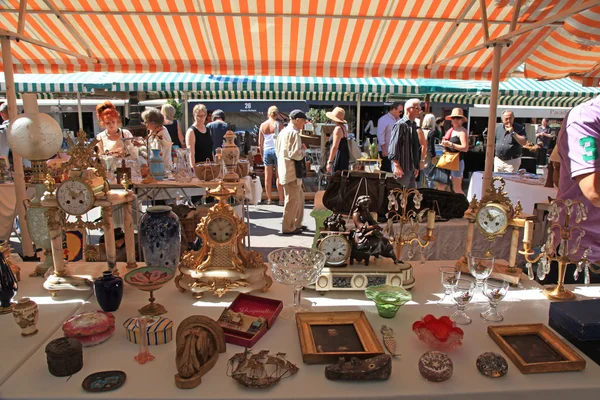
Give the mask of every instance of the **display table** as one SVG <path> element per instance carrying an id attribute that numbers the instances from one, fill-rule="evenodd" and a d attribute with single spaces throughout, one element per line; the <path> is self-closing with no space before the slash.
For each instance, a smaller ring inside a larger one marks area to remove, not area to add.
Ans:
<path id="1" fill-rule="evenodd" d="M 204 376 L 198 389 L 184 390 L 176 388 L 173 377 L 176 372 L 175 359 L 175 340 L 165 345 L 149 347 L 156 360 L 140 366 L 133 358 L 138 353 L 138 346 L 127 341 L 122 323 L 128 318 L 137 315 L 137 309 L 147 303 L 148 294 L 125 284 L 124 302 L 115 314 L 116 330 L 112 338 L 97 347 L 84 348 L 83 369 L 72 377 L 56 378 L 48 372 L 44 350 L 46 342 L 63 335 L 58 327 L 64 318 L 56 318 L 53 324 L 57 329 L 9 379 L 0 386 L 0 398 L 5 399 L 140 399 L 348 399 L 380 398 L 433 399 L 555 399 L 596 399 L 600 390 L 600 367 L 586 357 L 587 365 L 583 372 L 522 375 L 508 358 L 509 369 L 507 377 L 492 380 L 480 374 L 475 367 L 476 357 L 486 351 L 502 352 L 487 334 L 488 324 L 478 317 L 487 307 L 480 293 L 466 309 L 474 323 L 463 327 L 466 336 L 462 347 L 448 352 L 454 363 L 454 374 L 449 381 L 438 383 L 426 382 L 418 372 L 417 363 L 420 355 L 429 350 L 411 331 L 412 323 L 428 313 L 438 316 L 449 315 L 454 309 L 444 309 L 435 304 L 442 292 L 438 267 L 454 263 L 448 260 L 415 266 L 416 286 L 412 291 L 413 301 L 402 307 L 395 318 L 387 320 L 378 316 L 373 303 L 365 298 L 363 293 L 328 293 L 323 298 L 311 290 L 305 290 L 302 297 L 316 302 L 316 311 L 364 310 L 378 337 L 382 323 L 393 328 L 398 342 L 397 351 L 401 356 L 394 359 L 391 379 L 380 382 L 329 382 L 324 376 L 324 365 L 303 365 L 295 322 L 279 319 L 257 344 L 255 350 L 268 349 L 272 352 L 284 352 L 300 369 L 296 375 L 281 382 L 269 390 L 246 389 L 227 376 L 227 360 L 244 348 L 228 344 L 226 353 L 220 354 L 215 367 Z M 523 289 L 512 288 L 498 309 L 505 317 L 504 324 L 548 322 L 549 301 L 542 295 L 540 287 L 534 282 L 522 279 Z M 174 332 L 182 320 L 191 315 L 204 315 L 216 319 L 235 297 L 231 292 L 220 299 L 210 296 L 196 301 L 187 293 L 179 294 L 172 282 L 155 293 L 156 300 L 168 309 L 166 316 L 174 321 Z M 127 375 L 126 385 L 115 391 L 95 395 L 84 392 L 80 384 L 87 375 L 100 370 L 123 370 Z M 287 304 L 292 298 L 291 288 L 275 284 L 269 292 L 259 295 L 284 300 Z M 11 346 L 17 354 L 27 340 L 11 330 L 3 336 L 3 346 Z M 600 296 L 596 287 L 583 287 L 575 290 L 581 296 Z M 90 302 L 83 305 L 80 311 L 91 311 L 99 308 L 92 296 Z"/>
<path id="2" fill-rule="evenodd" d="M 499 176 L 504 178 L 505 184 L 505 189 L 514 206 L 519 200 L 523 208 L 523 212 L 527 214 L 534 214 L 534 205 L 537 203 L 548 203 L 548 197 L 556 198 L 557 192 L 556 188 L 549 188 L 544 186 L 541 179 L 535 185 L 528 182 L 517 181 L 513 179 L 518 179 L 515 175 L 511 176 L 507 174 L 497 174 L 495 172 L 493 176 Z M 472 174 L 467 195 L 467 198 L 470 202 L 474 194 L 480 201 L 482 197 L 482 186 L 483 172 L 477 171 Z M 534 182 L 532 179 L 528 181 Z"/>

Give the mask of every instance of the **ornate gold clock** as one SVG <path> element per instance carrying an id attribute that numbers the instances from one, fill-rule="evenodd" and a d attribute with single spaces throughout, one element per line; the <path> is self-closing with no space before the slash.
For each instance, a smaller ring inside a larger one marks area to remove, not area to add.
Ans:
<path id="1" fill-rule="evenodd" d="M 522 212 L 522 207 L 519 201 L 514 208 L 510 199 L 504 190 L 505 186 L 504 180 L 500 177 L 494 177 L 491 186 L 479 202 L 474 195 L 469 208 L 465 213 L 464 217 L 469 221 L 467 232 L 466 248 L 465 255 L 457 264 L 461 269 L 469 271 L 466 267 L 466 256 L 472 250 L 474 237 L 474 225 L 476 225 L 487 240 L 491 242 L 504 236 L 509 227 L 513 226 L 508 266 L 502 273 L 502 278 L 506 279 L 515 284 L 519 282 L 520 273 L 516 268 L 516 259 L 519 235 L 519 230 L 524 227 L 526 219 Z M 495 271 L 500 269 L 495 267 Z M 496 186 L 496 182 L 500 183 Z"/>
<path id="2" fill-rule="evenodd" d="M 189 289 L 195 297 L 200 298 L 205 291 L 210 291 L 220 296 L 232 290 L 243 292 L 258 290 L 267 291 L 272 284 L 272 280 L 266 273 L 267 267 L 262 260 L 261 253 L 246 250 L 242 242 L 248 233 L 248 229 L 242 218 L 237 215 L 233 207 L 227 203 L 227 199 L 234 194 L 236 190 L 228 189 L 225 185 L 237 185 L 236 183 L 226 184 L 221 182 L 217 188 L 208 193 L 219 200 L 217 204 L 210 208 L 209 212 L 199 223 L 195 232 L 198 237 L 202 239 L 203 244 L 201 250 L 188 252 L 183 256 L 178 268 L 180 273 L 175 280 L 175 284 L 182 293 Z"/>

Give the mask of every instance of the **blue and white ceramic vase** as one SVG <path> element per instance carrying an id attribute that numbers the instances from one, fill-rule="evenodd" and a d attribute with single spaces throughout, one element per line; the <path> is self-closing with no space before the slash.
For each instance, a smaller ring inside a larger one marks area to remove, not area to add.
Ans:
<path id="1" fill-rule="evenodd" d="M 141 218 L 140 225 L 140 241 L 145 263 L 149 266 L 162 266 L 176 271 L 179 262 L 181 243 L 181 229 L 179 220 L 176 214 L 171 211 L 171 207 L 167 206 L 155 206 L 148 208 L 146 214 Z"/>
<path id="2" fill-rule="evenodd" d="M 152 149 L 151 151 L 152 153 L 149 158 L 150 168 L 150 172 L 153 177 L 158 181 L 163 180 L 165 176 L 165 172 L 164 161 L 160 154 L 160 149 Z"/>
<path id="3" fill-rule="evenodd" d="M 17 280 L 3 254 L 0 252 L 0 314 L 12 313 L 12 309 L 14 305 L 12 301 L 13 297 L 17 294 L 18 288 Z"/>
<path id="4" fill-rule="evenodd" d="M 106 312 L 113 312 L 118 310 L 123 296 L 123 279 L 117 276 L 113 275 L 112 271 L 108 270 L 103 272 L 103 276 L 98 278 L 94 282 L 94 292 L 101 309 Z"/>

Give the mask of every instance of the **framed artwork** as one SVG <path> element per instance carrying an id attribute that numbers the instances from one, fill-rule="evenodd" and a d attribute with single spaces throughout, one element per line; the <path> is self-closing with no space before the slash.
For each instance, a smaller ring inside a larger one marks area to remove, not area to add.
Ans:
<path id="1" fill-rule="evenodd" d="M 579 371 L 585 369 L 586 361 L 544 324 L 523 324 L 519 325 L 488 326 L 488 334 L 523 374 L 571 371 Z"/>
<path id="2" fill-rule="evenodd" d="M 363 311 L 350 311 L 348 312 L 328 312 L 296 313 L 296 319 L 302 353 L 304 362 L 308 364 L 329 363 L 336 363 L 340 357 L 349 357 L 368 358 L 382 354 L 384 350 L 367 319 Z"/>

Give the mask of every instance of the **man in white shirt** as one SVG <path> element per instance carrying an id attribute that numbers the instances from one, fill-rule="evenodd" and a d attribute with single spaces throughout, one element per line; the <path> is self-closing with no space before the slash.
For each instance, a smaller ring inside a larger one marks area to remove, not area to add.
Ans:
<path id="1" fill-rule="evenodd" d="M 302 179 L 296 179 L 296 170 L 294 161 L 302 160 L 305 155 L 305 147 L 302 143 L 300 136 L 300 132 L 303 128 L 305 123 L 308 118 L 304 112 L 300 110 L 294 110 L 289 114 L 290 122 L 278 135 L 275 144 L 279 182 L 283 185 L 284 195 L 284 206 L 282 224 L 282 234 L 289 235 L 300 234 L 304 228 L 302 224 L 304 209 L 304 193 L 302 187 Z"/>
<path id="2" fill-rule="evenodd" d="M 381 165 L 381 171 L 392 172 L 391 163 L 388 157 L 388 147 L 390 143 L 392 127 L 399 119 L 403 111 L 403 106 L 400 102 L 395 102 L 389 107 L 389 111 L 378 120 L 377 129 L 377 136 L 379 153 L 382 160 Z"/>

